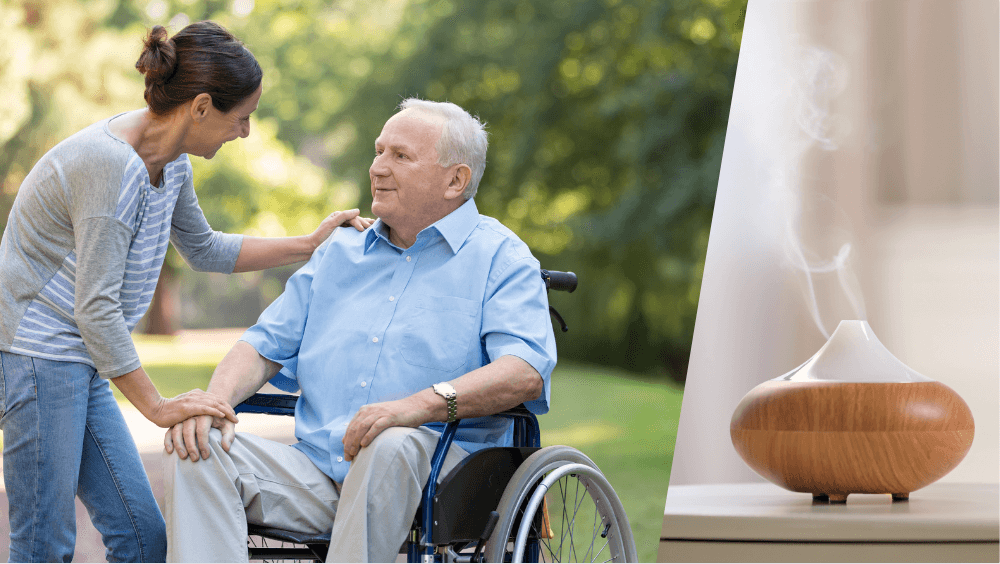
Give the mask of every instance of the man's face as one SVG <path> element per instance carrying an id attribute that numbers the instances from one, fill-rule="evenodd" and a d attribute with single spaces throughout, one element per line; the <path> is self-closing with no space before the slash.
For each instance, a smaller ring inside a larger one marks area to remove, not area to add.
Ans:
<path id="1" fill-rule="evenodd" d="M 438 154 L 435 146 L 442 132 L 442 120 L 419 110 L 407 109 L 395 115 L 387 121 L 375 143 L 376 154 L 370 169 L 371 188 L 373 201 L 372 213 L 392 228 L 413 235 L 450 213 L 455 207 L 454 200 L 446 197 L 450 169 L 438 164 Z"/>

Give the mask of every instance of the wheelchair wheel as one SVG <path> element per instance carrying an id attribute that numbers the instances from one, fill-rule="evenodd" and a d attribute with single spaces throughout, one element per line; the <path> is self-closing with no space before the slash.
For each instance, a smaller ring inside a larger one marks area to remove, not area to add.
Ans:
<path id="1" fill-rule="evenodd" d="M 566 446 L 545 447 L 533 454 L 519 467 L 506 488 L 498 506 L 499 521 L 485 547 L 486 562 L 522 562 L 527 561 L 550 562 L 634 562 L 638 559 L 626 513 L 614 490 L 594 463 L 581 452 Z"/>

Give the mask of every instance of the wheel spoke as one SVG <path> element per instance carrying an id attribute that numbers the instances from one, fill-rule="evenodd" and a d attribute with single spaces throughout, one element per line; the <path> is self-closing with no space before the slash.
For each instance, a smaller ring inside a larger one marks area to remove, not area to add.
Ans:
<path id="1" fill-rule="evenodd" d="M 592 536 L 590 545 L 587 552 L 588 560 L 592 562 L 596 555 L 593 551 L 597 536 L 597 517 L 599 512 L 597 511 L 595 505 L 594 518 L 592 528 L 594 532 Z"/>
<path id="2" fill-rule="evenodd" d="M 626 522 L 617 523 L 623 511 L 620 501 L 607 481 L 586 457 L 570 447 L 546 447 L 531 456 L 512 481 L 497 510 L 501 513 L 500 536 L 515 533 L 516 538 L 515 547 L 537 546 L 540 552 L 537 556 L 538 562 L 583 562 L 622 561 L 636 554 Z M 503 547 L 509 546 L 507 542 L 500 546 L 495 537 L 487 546 L 488 558 L 503 561 L 505 557 Z M 540 504 L 538 497 L 532 497 L 532 492 L 544 481 L 548 486 Z M 531 534 L 527 539 L 516 532 L 518 518 L 531 520 L 521 526 Z M 510 554 L 508 549 L 507 557 L 530 558 L 530 553 Z M 566 468 L 567 464 L 584 466 L 584 468 Z"/>
<path id="3" fill-rule="evenodd" d="M 560 532 L 559 559 L 562 560 L 563 556 L 563 550 L 566 534 L 565 523 L 567 522 L 568 518 L 566 511 L 567 503 L 566 504 L 567 494 L 567 488 L 561 479 L 557 483 L 559 487 L 561 501 L 561 505 L 562 521 L 561 519 L 562 528 Z M 570 541 L 572 544 L 572 539 Z"/>

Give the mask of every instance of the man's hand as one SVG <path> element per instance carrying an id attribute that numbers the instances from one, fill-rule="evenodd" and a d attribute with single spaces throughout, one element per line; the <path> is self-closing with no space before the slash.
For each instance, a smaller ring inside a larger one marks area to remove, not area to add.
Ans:
<path id="1" fill-rule="evenodd" d="M 357 413 L 348 425 L 343 440 L 345 459 L 349 462 L 356 457 L 361 448 L 368 446 L 381 432 L 390 427 L 417 427 L 431 421 L 430 414 L 426 407 L 426 394 L 416 394 L 401 400 L 364 405 Z"/>
<path id="2" fill-rule="evenodd" d="M 176 449 L 178 456 L 182 459 L 190 458 L 192 462 L 196 462 L 200 459 L 206 459 L 210 457 L 209 436 L 209 428 L 219 428 L 222 433 L 222 448 L 228 452 L 235 437 L 235 426 L 233 422 L 224 418 L 208 416 L 195 416 L 175 425 L 166 432 L 164 439 L 164 449 L 169 455 Z"/>
<path id="3" fill-rule="evenodd" d="M 355 208 L 350 210 L 340 211 L 335 211 L 323 219 L 315 231 L 309 237 L 315 249 L 321 244 L 330 236 L 335 228 L 352 226 L 359 231 L 363 231 L 369 227 L 375 220 L 360 216 L 359 210 Z"/>

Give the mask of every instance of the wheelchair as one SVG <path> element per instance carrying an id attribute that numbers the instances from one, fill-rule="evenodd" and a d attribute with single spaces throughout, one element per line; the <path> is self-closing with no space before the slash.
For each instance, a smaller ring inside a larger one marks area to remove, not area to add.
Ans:
<path id="1" fill-rule="evenodd" d="M 446 425 L 431 460 L 431 471 L 408 537 L 401 548 L 411 562 L 637 562 L 636 550 L 627 515 L 615 491 L 594 462 L 573 447 L 555 446 L 541 448 L 537 418 L 522 405 L 497 415 L 513 420 L 513 446 L 481 449 L 469 455 L 439 481 L 440 470 L 457 431 L 459 420 Z M 325 561 L 330 534 L 310 535 L 252 524 L 248 526 L 250 538 L 260 537 L 261 545 L 248 541 L 250 560 L 286 560 Z M 297 396 L 278 394 L 256 394 L 235 408 L 236 413 L 261 413 L 293 416 Z M 573 292 L 578 284 L 575 273 L 540 270 L 547 290 Z M 565 333 L 569 329 L 554 307 L 549 312 Z M 267 546 L 268 542 L 279 542 L 282 546 Z"/>

